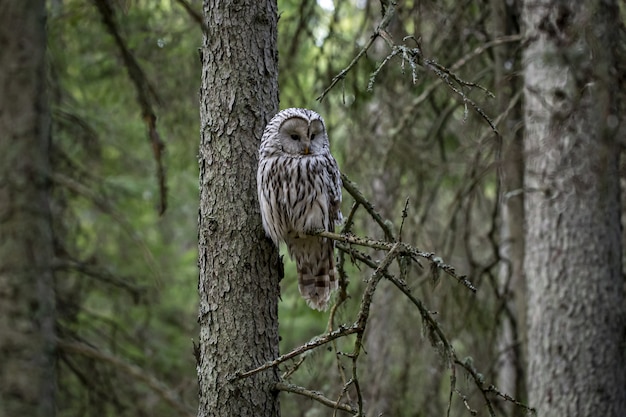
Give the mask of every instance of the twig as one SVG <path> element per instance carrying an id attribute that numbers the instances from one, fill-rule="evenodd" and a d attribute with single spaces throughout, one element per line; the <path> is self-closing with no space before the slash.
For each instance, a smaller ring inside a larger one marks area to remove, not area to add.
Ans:
<path id="1" fill-rule="evenodd" d="M 359 330 L 357 334 L 354 346 L 354 350 L 351 357 L 352 361 L 352 377 L 350 382 L 354 385 L 357 395 L 359 415 L 364 415 L 363 410 L 363 400 L 359 382 L 358 380 L 357 363 L 363 344 L 363 337 L 366 328 L 374 293 L 379 282 L 387 273 L 387 269 L 399 253 L 400 243 L 395 243 L 389 251 L 386 256 L 378 265 L 375 271 L 369 279 L 363 294 L 357 319 L 356 325 Z"/>
<path id="2" fill-rule="evenodd" d="M 339 72 L 332 80 L 329 86 L 323 91 L 321 95 L 316 98 L 316 100 L 321 102 L 332 88 L 341 80 L 343 80 L 347 74 L 366 53 L 378 37 L 385 37 L 385 31 L 391 20 L 391 19 L 395 12 L 395 2 L 389 2 L 384 15 L 380 23 L 375 30 L 366 44 L 353 59 L 348 66 Z"/>
<path id="3" fill-rule="evenodd" d="M 419 257 L 429 260 L 435 266 L 445 272 L 474 293 L 477 291 L 476 287 L 469 281 L 465 275 L 458 275 L 455 268 L 451 265 L 445 263 L 442 258 L 433 253 L 426 252 L 422 252 L 415 248 L 403 242 L 396 242 L 400 244 L 399 251 L 403 254 L 409 255 L 414 260 Z M 369 247 L 374 249 L 390 251 L 394 246 L 394 243 L 384 242 L 368 238 L 364 238 L 352 235 L 345 235 L 324 231 L 326 230 L 314 230 L 309 234 L 325 237 L 337 241 L 362 246 Z"/>
<path id="4" fill-rule="evenodd" d="M 480 391 L 486 403 L 491 416 L 496 416 L 487 394 L 491 393 L 524 409 L 529 413 L 536 416 L 536 409 L 528 406 L 516 400 L 507 394 L 500 391 L 492 384 L 486 387 L 484 385 L 484 376 L 479 373 L 469 361 L 460 361 L 455 358 L 455 363 L 463 368 L 469 374 L 477 387 Z"/>
<path id="5" fill-rule="evenodd" d="M 379 250 L 383 250 L 388 251 L 394 246 L 394 243 L 380 241 L 368 238 L 356 236 L 351 234 L 347 235 L 334 233 L 320 229 L 309 232 L 313 235 L 329 238 L 336 241 L 368 247 Z"/>
<path id="6" fill-rule="evenodd" d="M 324 396 L 322 393 L 289 383 L 282 381 L 275 384 L 275 389 L 288 392 L 294 393 L 305 396 L 321 403 L 333 409 L 347 412 L 353 415 L 357 415 L 357 411 L 353 407 L 348 404 L 336 402 Z"/>
<path id="7" fill-rule="evenodd" d="M 343 183 L 343 187 L 351 194 L 355 201 L 362 205 L 371 216 L 381 228 L 384 232 L 387 239 L 392 242 L 395 240 L 392 232 L 389 226 L 385 222 L 380 215 L 374 208 L 372 204 L 365 198 L 356 185 L 346 175 L 342 173 L 341 178 Z"/>
<path id="8" fill-rule="evenodd" d="M 283 375 L 280 377 L 285 380 L 289 378 L 302 364 L 305 360 L 306 360 L 307 356 L 302 356 L 298 361 L 294 363 L 294 365 L 285 372 L 284 371 Z"/>
<path id="9" fill-rule="evenodd" d="M 343 234 L 344 233 L 350 232 L 354 223 L 354 217 L 356 213 L 361 204 L 357 201 L 355 201 L 352 206 L 350 211 L 345 221 L 342 230 Z"/>
<path id="10" fill-rule="evenodd" d="M 398 234 L 398 240 L 402 241 L 402 233 L 405 221 L 408 216 L 408 214 L 409 198 L 407 197 L 406 199 L 404 208 L 402 212 L 402 218 L 400 228 Z"/>
<path id="11" fill-rule="evenodd" d="M 316 337 L 307 343 L 296 348 L 290 352 L 251 370 L 237 372 L 228 379 L 231 380 L 245 378 L 278 365 L 301 354 L 330 342 L 331 341 L 344 336 L 356 333 L 359 330 L 355 323 L 351 326 L 340 326 L 338 329 L 320 336 Z"/>
<path id="12" fill-rule="evenodd" d="M 504 400 L 512 403 L 519 407 L 525 409 L 529 413 L 537 417 L 537 412 L 535 408 L 530 407 L 524 404 L 505 393 L 500 392 L 494 385 L 489 385 L 486 389 L 487 392 L 493 393 Z"/>

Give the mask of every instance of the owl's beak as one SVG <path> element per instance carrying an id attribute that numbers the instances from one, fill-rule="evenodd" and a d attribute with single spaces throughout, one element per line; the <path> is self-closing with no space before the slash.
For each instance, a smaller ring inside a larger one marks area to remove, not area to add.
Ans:
<path id="1" fill-rule="evenodd" d="M 309 146 L 307 145 L 306 146 L 305 144 L 304 149 L 302 153 L 305 155 L 308 155 L 310 153 Z"/>

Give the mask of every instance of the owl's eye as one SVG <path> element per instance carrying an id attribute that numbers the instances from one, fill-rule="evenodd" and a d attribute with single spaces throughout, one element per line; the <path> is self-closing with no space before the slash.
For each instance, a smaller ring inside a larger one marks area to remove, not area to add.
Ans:
<path id="1" fill-rule="evenodd" d="M 296 141 L 299 141 L 300 140 L 300 136 L 297 134 L 292 134 L 290 135 L 291 139 L 292 139 Z"/>
<path id="2" fill-rule="evenodd" d="M 314 139 L 316 135 L 315 134 L 311 134 L 311 136 L 310 140 L 314 140 Z"/>

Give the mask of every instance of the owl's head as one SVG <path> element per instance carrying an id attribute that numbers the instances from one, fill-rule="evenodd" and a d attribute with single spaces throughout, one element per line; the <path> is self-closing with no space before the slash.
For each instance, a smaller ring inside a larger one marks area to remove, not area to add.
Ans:
<path id="1" fill-rule="evenodd" d="M 279 112 L 268 124 L 265 130 L 262 141 L 262 147 L 269 147 L 284 154 L 301 157 L 320 155 L 329 151 L 329 142 L 324 123 L 322 117 L 317 113 L 308 109 L 290 108 Z"/>

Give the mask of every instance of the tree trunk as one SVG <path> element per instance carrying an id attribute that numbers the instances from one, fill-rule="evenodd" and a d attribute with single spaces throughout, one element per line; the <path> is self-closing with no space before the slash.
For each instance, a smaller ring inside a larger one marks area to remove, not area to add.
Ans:
<path id="1" fill-rule="evenodd" d="M 277 376 L 276 369 L 268 370 L 246 379 L 231 379 L 236 372 L 250 369 L 276 357 L 278 353 L 278 309 L 280 261 L 277 250 L 264 234 L 256 194 L 256 169 L 258 161 L 258 148 L 264 126 L 277 111 L 278 99 L 277 72 L 277 6 L 275 0 L 247 0 L 236 2 L 213 0 L 205 0 L 203 8 L 207 30 L 202 51 L 202 82 L 200 94 L 201 138 L 199 162 L 200 174 L 199 252 L 200 340 L 197 369 L 200 389 L 198 416 L 279 416 L 277 393 L 273 389 Z"/>
<path id="2" fill-rule="evenodd" d="M 499 322 L 498 349 L 499 359 L 498 366 L 498 388 L 519 400 L 526 399 L 523 352 L 525 329 L 525 284 L 523 274 L 524 244 L 524 203 L 522 190 L 523 186 L 523 141 L 521 125 L 522 108 L 520 99 L 511 109 L 508 115 L 504 117 L 499 127 L 502 134 L 502 143 L 499 174 L 500 188 L 500 250 L 499 293 L 502 298 L 503 306 Z M 515 75 L 519 70 L 518 44 L 505 44 L 494 49 L 494 80 L 496 97 L 495 108 L 502 112 L 508 107 L 521 87 L 520 79 Z M 500 0 L 491 0 L 495 37 L 509 36 L 519 34 L 519 2 L 504 2 Z M 510 403 L 503 404 L 510 415 L 522 416 L 525 410 Z"/>
<path id="3" fill-rule="evenodd" d="M 368 325 L 368 334 L 365 340 L 367 356 L 367 373 L 368 377 L 366 384 L 368 401 L 367 405 L 368 415 L 377 416 L 385 416 L 392 415 L 392 410 L 397 410 L 401 408 L 397 400 L 398 388 L 392 372 L 393 366 L 391 340 L 402 340 L 401 333 L 406 329 L 395 316 L 394 307 L 402 300 L 398 299 L 399 292 L 390 285 L 379 285 L 373 298 Z M 393 182 L 387 170 L 371 180 L 372 195 L 375 199 L 374 204 L 381 216 L 386 219 L 393 218 L 393 206 L 397 197 L 395 192 L 389 190 L 387 185 Z M 377 224 L 367 223 L 367 236 L 380 236 L 380 230 Z"/>
<path id="4" fill-rule="evenodd" d="M 619 117 L 618 104 L 619 87 L 615 53 L 618 49 L 619 11 L 615 1 L 584 0 L 576 3 L 551 0 L 526 0 L 523 15 L 529 40 L 524 56 L 526 138 L 525 143 L 525 206 L 527 223 L 525 269 L 528 285 L 528 320 L 529 400 L 541 416 L 623 416 L 626 409 L 625 316 L 624 281 L 621 270 L 620 211 L 618 165 L 619 148 L 616 136 Z"/>
<path id="5" fill-rule="evenodd" d="M 50 203 L 50 172 L 49 149 L 50 143 L 49 110 L 46 92 L 46 68 L 45 63 L 46 41 L 45 24 L 46 14 L 44 0 L 13 0 L 2 2 L 0 16 L 0 416 L 54 416 L 56 387 L 55 358 L 56 343 L 55 332 L 55 298 L 52 268 L 53 250 Z"/>

